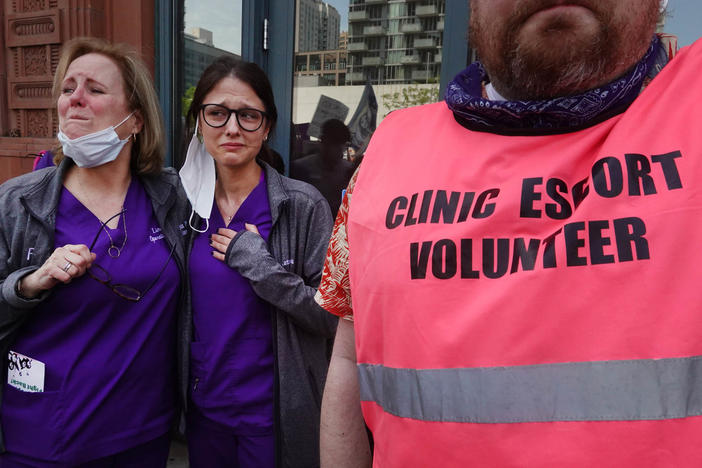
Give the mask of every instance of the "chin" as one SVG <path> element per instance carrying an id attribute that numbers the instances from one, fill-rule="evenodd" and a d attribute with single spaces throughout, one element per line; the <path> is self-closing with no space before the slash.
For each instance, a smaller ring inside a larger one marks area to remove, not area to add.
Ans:
<path id="1" fill-rule="evenodd" d="M 606 26 L 598 21 L 588 10 L 583 10 L 587 13 L 580 12 L 556 13 L 545 13 L 538 17 L 531 20 L 520 29 L 515 38 L 518 53 L 534 56 L 542 56 L 547 67 L 550 58 L 556 59 L 554 65 L 559 66 L 563 64 L 563 60 L 558 60 L 559 56 L 572 61 L 574 56 L 578 54 L 593 54 L 593 45 L 598 44 L 606 35 Z"/>
<path id="2" fill-rule="evenodd" d="M 91 128 L 86 128 L 81 126 L 73 125 L 67 125 L 66 127 L 60 126 L 62 131 L 66 136 L 72 140 L 89 134 L 98 131 Z"/>
<path id="3" fill-rule="evenodd" d="M 251 164 L 255 164 L 255 155 L 242 155 L 240 154 L 227 152 L 221 155 L 217 158 L 215 158 L 218 164 L 224 167 L 233 168 L 244 168 L 250 166 Z"/>
<path id="4" fill-rule="evenodd" d="M 503 57 L 500 78 L 495 79 L 508 93 L 521 99 L 542 99 L 577 93 L 593 87 L 602 81 L 607 72 L 608 66 L 617 60 L 612 55 L 606 26 L 595 20 L 585 21 L 578 15 L 551 15 L 550 21 L 525 26 L 515 36 L 511 55 Z"/>

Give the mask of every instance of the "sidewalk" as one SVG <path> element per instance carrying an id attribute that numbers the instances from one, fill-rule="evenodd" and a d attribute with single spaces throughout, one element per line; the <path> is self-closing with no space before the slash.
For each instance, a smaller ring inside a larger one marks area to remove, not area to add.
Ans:
<path id="1" fill-rule="evenodd" d="M 188 468 L 189 464 L 188 465 L 187 449 L 185 443 L 177 440 L 173 440 L 171 444 L 171 448 L 167 465 L 167 468 Z"/>

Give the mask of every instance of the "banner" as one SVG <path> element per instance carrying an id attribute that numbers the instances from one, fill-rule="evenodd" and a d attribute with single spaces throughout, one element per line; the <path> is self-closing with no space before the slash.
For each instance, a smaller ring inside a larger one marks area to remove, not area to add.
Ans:
<path id="1" fill-rule="evenodd" d="M 358 105 L 348 125 L 351 135 L 351 145 L 357 154 L 365 151 L 371 136 L 376 129 L 378 105 L 372 86 L 367 82 Z"/>

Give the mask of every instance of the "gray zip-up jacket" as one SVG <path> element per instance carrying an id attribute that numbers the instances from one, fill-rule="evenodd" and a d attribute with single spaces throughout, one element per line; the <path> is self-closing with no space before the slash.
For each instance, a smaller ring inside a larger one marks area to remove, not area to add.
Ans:
<path id="1" fill-rule="evenodd" d="M 259 235 L 248 231 L 239 231 L 230 244 L 225 259 L 229 266 L 248 279 L 255 293 L 270 304 L 273 316 L 272 327 L 275 363 L 275 407 L 277 466 L 306 468 L 319 466 L 319 433 L 321 398 L 327 371 L 331 345 L 336 329 L 337 319 L 313 301 L 320 280 L 327 247 L 332 228 L 332 220 L 327 202 L 315 188 L 305 183 L 282 176 L 265 163 L 260 163 L 264 167 L 272 220 L 272 227 L 267 244 Z M 182 398 L 187 403 L 189 384 L 189 346 L 181 350 Z M 182 322 L 186 325 L 184 339 L 189 342 L 192 338 L 192 309 Z"/>
<path id="2" fill-rule="evenodd" d="M 74 163 L 66 157 L 57 168 L 53 167 L 26 174 L 10 180 L 0 186 L 0 376 L 7 375 L 7 355 L 18 330 L 26 319 L 31 318 L 33 310 L 50 295 L 51 290 L 30 301 L 16 295 L 15 286 L 20 278 L 38 269 L 54 251 L 54 244 L 56 211 L 66 171 Z M 187 222 L 189 205 L 176 171 L 169 168 L 157 176 L 144 176 L 139 179 L 151 201 L 156 218 L 170 246 L 177 244 L 172 256 L 178 265 L 182 285 L 186 284 L 185 273 L 184 242 L 180 226 Z M 181 286 L 181 306 L 185 304 L 184 295 L 186 288 Z M 0 453 L 5 452 L 4 443 L 0 432 Z M 0 400 L 4 386 L 0 385 Z"/>

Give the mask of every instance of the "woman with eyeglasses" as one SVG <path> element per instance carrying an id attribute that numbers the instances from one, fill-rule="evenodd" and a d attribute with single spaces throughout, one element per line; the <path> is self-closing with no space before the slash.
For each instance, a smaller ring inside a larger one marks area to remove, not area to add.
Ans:
<path id="1" fill-rule="evenodd" d="M 170 444 L 169 436 L 177 411 L 176 371 L 177 321 L 184 274 L 183 238 L 190 208 L 175 170 L 163 170 L 164 134 L 158 102 L 150 75 L 139 58 L 125 48 L 92 38 L 71 40 L 64 45 L 54 80 L 58 119 L 57 165 L 12 179 L 0 187 L 0 335 L 4 365 L 0 417 L 6 452 L 0 455 L 0 467 L 128 466 L 149 468 L 166 466 Z"/>
<path id="2" fill-rule="evenodd" d="M 327 370 L 329 349 L 337 320 L 314 302 L 333 221 L 325 200 L 313 186 L 282 176 L 264 162 L 269 150 L 266 141 L 276 125 L 277 113 L 269 80 L 257 65 L 222 56 L 205 70 L 196 88 L 187 119 L 191 139 L 181 177 L 194 209 L 189 225 L 196 230 L 190 247 L 189 264 L 192 315 L 182 321 L 193 328 L 185 338 L 191 341 L 182 358 L 184 374 L 182 390 L 187 407 L 186 431 L 191 467 L 313 467 L 319 465 L 319 427 L 321 396 Z"/>

